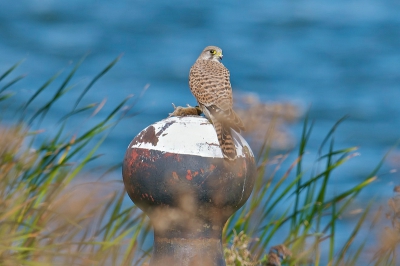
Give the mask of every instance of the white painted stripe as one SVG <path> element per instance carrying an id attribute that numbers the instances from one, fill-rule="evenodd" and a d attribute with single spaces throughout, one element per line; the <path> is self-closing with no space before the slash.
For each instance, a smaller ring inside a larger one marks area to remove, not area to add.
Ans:
<path id="1" fill-rule="evenodd" d="M 206 118 L 198 116 L 186 116 L 184 117 L 172 117 L 159 121 L 148 127 L 148 128 L 152 126 L 155 128 L 155 135 L 159 134 L 157 143 L 154 147 L 153 143 L 146 142 L 132 144 L 131 148 L 137 148 L 155 150 L 172 153 L 194 155 L 206 157 L 224 158 L 220 148 L 215 130 L 211 123 Z M 247 147 L 253 157 L 254 156 L 248 144 L 241 135 L 232 130 L 232 136 L 234 140 L 238 157 L 245 157 L 242 147 Z M 166 123 L 173 123 L 167 128 Z M 166 127 L 161 133 L 164 127 Z"/>

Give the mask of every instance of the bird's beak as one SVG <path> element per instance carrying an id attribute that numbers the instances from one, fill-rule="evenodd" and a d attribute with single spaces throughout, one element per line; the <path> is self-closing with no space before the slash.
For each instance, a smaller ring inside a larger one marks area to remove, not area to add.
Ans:
<path id="1" fill-rule="evenodd" d="M 219 58 L 221 61 L 223 57 L 222 52 L 218 52 L 220 53 L 217 53 L 218 58 Z"/>

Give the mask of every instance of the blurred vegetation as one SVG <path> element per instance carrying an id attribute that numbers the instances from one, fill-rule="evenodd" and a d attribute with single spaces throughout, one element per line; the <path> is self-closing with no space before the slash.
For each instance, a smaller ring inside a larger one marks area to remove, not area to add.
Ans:
<path id="1" fill-rule="evenodd" d="M 116 58 L 88 83 L 76 101 L 70 112 L 60 116 L 60 122 L 52 127 L 54 133 L 39 131 L 30 131 L 30 126 L 39 123 L 60 98 L 72 88 L 71 81 L 82 61 L 73 67 L 49 101 L 36 109 L 30 108 L 36 97 L 50 87 L 60 72 L 45 82 L 20 109 L 23 114 L 20 122 L 12 126 L 0 126 L 0 236 L 0 265 L 132 265 L 132 261 L 139 262 L 143 252 L 137 255 L 138 237 L 140 231 L 146 227 L 144 216 L 134 205 L 127 208 L 121 206 L 125 195 L 122 182 L 98 181 L 86 183 L 73 181 L 80 176 L 86 175 L 82 171 L 86 165 L 97 158 L 96 151 L 112 128 L 127 112 L 126 107 L 129 97 L 125 99 L 108 114 L 92 126 L 84 126 L 75 132 L 68 132 L 67 121 L 77 115 L 86 115 L 91 118 L 98 114 L 104 103 L 95 103 L 79 108 L 79 102 L 98 79 L 108 71 L 120 58 Z M 13 94 L 5 90 L 21 78 L 17 77 L 2 87 L 0 96 L 1 102 L 11 100 Z M 18 63 L 0 76 L 0 82 L 13 72 Z M 40 134 L 46 134 L 45 138 L 37 139 Z"/>
<path id="2" fill-rule="evenodd" d="M 60 122 L 53 127 L 53 133 L 32 130 L 33 125 L 42 121 L 53 105 L 72 88 L 71 81 L 83 60 L 76 64 L 57 88 L 55 94 L 39 108 L 31 108 L 34 100 L 58 79 L 59 73 L 46 81 L 20 109 L 22 114 L 20 121 L 12 125 L 0 124 L 0 241 L 0 265 L 142 265 L 149 261 L 150 251 L 143 249 L 145 240 L 150 231 L 148 220 L 135 205 L 123 206 L 125 194 L 122 181 L 99 180 L 84 183 L 85 166 L 97 158 L 96 152 L 112 128 L 129 112 L 129 97 L 120 102 L 111 112 L 92 125 L 72 133 L 66 130 L 68 121 L 76 116 L 86 116 L 90 119 L 98 115 L 104 103 L 95 103 L 80 107 L 81 100 L 94 85 L 120 58 L 116 58 L 88 83 L 69 112 L 60 116 Z M 370 211 L 371 204 L 366 203 L 358 213 L 352 213 L 352 204 L 363 189 L 374 181 L 382 162 L 354 187 L 340 191 L 335 196 L 327 191 L 334 171 L 358 154 L 355 147 L 336 149 L 334 143 L 334 133 L 341 120 L 329 131 L 321 146 L 313 169 L 304 169 L 303 162 L 313 125 L 306 117 L 297 158 L 282 176 L 277 176 L 278 170 L 289 155 L 272 155 L 271 150 L 278 134 L 276 130 L 278 121 L 290 111 L 289 120 L 294 118 L 293 110 L 277 105 L 268 107 L 258 102 L 255 108 L 248 108 L 252 122 L 269 120 L 261 125 L 269 125 L 256 133 L 258 137 L 263 131 L 263 141 L 258 156 L 258 176 L 253 193 L 248 201 L 227 223 L 223 232 L 227 265 L 365 265 L 366 260 L 372 265 L 398 265 L 397 251 L 400 238 L 400 198 L 396 196 L 389 200 L 389 209 L 386 216 L 392 223 L 392 228 L 387 228 L 380 234 L 382 238 L 374 251 L 365 248 L 365 241 L 355 241 L 356 237 L 367 239 L 361 232 L 366 226 L 368 233 L 380 220 L 381 212 L 374 216 Z M 24 76 L 11 77 L 19 63 L 0 75 L 0 103 L 5 106 L 12 101 L 13 93 L 8 90 Z M 337 243 L 338 225 L 342 216 L 351 216 L 353 230 L 346 233 L 348 241 Z M 266 109 L 272 115 L 266 118 Z M 44 134 L 45 138 L 37 138 Z"/>

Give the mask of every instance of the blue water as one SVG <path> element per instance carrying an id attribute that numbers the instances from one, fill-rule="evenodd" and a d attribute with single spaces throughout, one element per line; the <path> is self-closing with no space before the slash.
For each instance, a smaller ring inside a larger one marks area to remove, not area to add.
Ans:
<path id="1" fill-rule="evenodd" d="M 392 0 L 340 1 L 219 1 L 144 1 L 111 1 L 1 0 L 0 5 L 0 74 L 20 59 L 26 59 L 13 75 L 28 74 L 26 78 L 12 87 L 16 93 L 14 106 L 18 106 L 28 99 L 44 82 L 59 70 L 65 69 L 62 78 L 85 53 L 90 53 L 74 79 L 77 86 L 56 106 L 52 108 L 46 123 L 56 122 L 60 115 L 70 110 L 72 103 L 90 80 L 118 55 L 124 54 L 116 66 L 98 81 L 80 105 L 106 100 L 103 115 L 130 94 L 138 95 L 148 83 L 150 87 L 134 110 L 141 111 L 140 115 L 123 121 L 116 127 L 99 152 L 105 155 L 97 161 L 99 165 L 121 162 L 128 143 L 144 127 L 167 116 L 172 110 L 171 103 L 182 105 L 196 103 L 188 88 L 188 71 L 202 49 L 208 45 L 219 45 L 224 51 L 224 63 L 230 71 L 234 91 L 255 93 L 265 102 L 288 101 L 308 111 L 315 124 L 308 151 L 313 154 L 331 126 L 344 115 L 351 116 L 337 131 L 336 143 L 337 147 L 360 146 L 360 155 L 338 170 L 333 180 L 332 193 L 338 193 L 343 189 L 354 185 L 367 175 L 400 137 L 400 2 Z M 400 166 L 397 160 L 389 160 L 383 167 L 382 174 L 366 197 L 376 196 L 385 202 L 392 194 L 393 185 L 398 184 L 399 173 L 384 174 Z M 33 103 L 37 108 L 56 91 L 62 80 L 58 81 Z M 299 141 L 302 121 L 289 128 L 295 139 Z M 309 158 L 309 169 L 315 156 Z M 115 172 L 115 177 L 120 179 L 119 172 Z"/>

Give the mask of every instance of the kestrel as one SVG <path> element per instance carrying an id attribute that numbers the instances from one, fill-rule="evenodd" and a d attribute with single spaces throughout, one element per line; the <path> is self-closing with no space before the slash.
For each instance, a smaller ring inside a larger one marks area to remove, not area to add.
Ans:
<path id="1" fill-rule="evenodd" d="M 234 111 L 233 107 L 232 90 L 230 80 L 230 74 L 227 68 L 221 63 L 222 57 L 222 51 L 219 47 L 213 46 L 207 46 L 202 52 L 190 70 L 189 77 L 189 84 L 192 94 L 195 96 L 202 111 L 205 115 L 212 123 L 216 131 L 219 143 L 224 157 L 230 160 L 235 160 L 236 156 L 236 148 L 231 133 L 231 129 L 239 132 L 244 129 L 243 123 Z"/>

